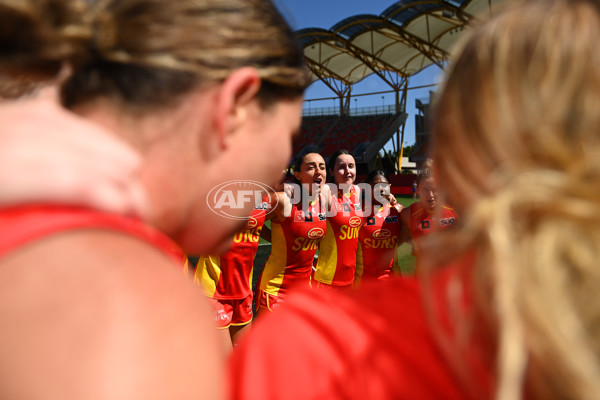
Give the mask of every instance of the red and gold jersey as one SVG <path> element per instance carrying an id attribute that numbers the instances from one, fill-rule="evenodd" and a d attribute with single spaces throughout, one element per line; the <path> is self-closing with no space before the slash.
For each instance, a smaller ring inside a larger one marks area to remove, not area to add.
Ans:
<path id="1" fill-rule="evenodd" d="M 414 253 L 416 257 L 417 271 L 419 270 L 419 262 L 421 250 L 419 243 L 421 238 L 431 233 L 448 227 L 456 222 L 457 216 L 454 209 L 446 205 L 442 205 L 438 221 L 437 211 L 433 213 L 429 211 L 419 202 L 413 204 L 409 207 L 410 217 L 408 227 L 412 238 Z"/>
<path id="2" fill-rule="evenodd" d="M 388 279 L 384 281 L 365 281 L 358 290 L 338 291 L 330 290 L 316 291 L 302 290 L 286 298 L 285 310 L 267 315 L 248 335 L 232 355 L 229 366 L 230 398 L 234 400 L 283 398 L 287 400 L 314 399 L 394 399 L 443 400 L 492 399 L 494 390 L 495 353 L 484 322 L 486 317 L 474 307 L 469 283 L 472 271 L 471 257 L 460 260 L 442 271 L 432 274 L 430 284 L 426 289 L 417 280 L 404 278 Z M 472 329 L 467 332 L 460 326 L 466 321 Z"/>
<path id="3" fill-rule="evenodd" d="M 215 299 L 226 300 L 243 299 L 252 293 L 252 275 L 254 258 L 258 249 L 260 235 L 266 218 L 268 203 L 264 202 L 254 208 L 250 216 L 245 229 L 234 236 L 232 245 L 228 252 L 220 256 L 212 255 L 201 257 L 198 262 L 194 276 L 194 281 L 199 285 L 203 286 L 208 296 Z"/>
<path id="4" fill-rule="evenodd" d="M 290 288 L 296 286 L 309 286 L 312 271 L 314 256 L 321 240 L 324 236 L 327 228 L 326 213 L 321 208 L 320 200 L 311 203 L 308 210 L 302 210 L 302 203 L 293 204 L 290 216 L 281 222 L 272 221 L 271 226 L 272 248 L 262 273 L 259 284 L 261 290 L 273 296 L 285 296 Z"/>
<path id="5" fill-rule="evenodd" d="M 332 196 L 332 210 L 327 219 L 327 230 L 319 248 L 319 257 L 314 278 L 318 282 L 334 286 L 347 286 L 353 284 L 356 266 L 356 254 L 358 243 L 359 231 L 363 221 L 358 189 L 354 185 L 347 194 L 339 191 L 337 195 Z"/>
<path id="6" fill-rule="evenodd" d="M 179 266 L 184 265 L 185 255 L 178 245 L 161 232 L 136 219 L 129 217 L 81 207 L 72 206 L 37 204 L 0 209 L 0 227 L 2 231 L 0 235 L 0 256 L 33 242 L 55 234 L 78 229 L 108 229 L 136 237 L 149 243 L 166 254 Z"/>
<path id="7" fill-rule="evenodd" d="M 393 264 L 396 251 L 399 241 L 401 229 L 401 222 L 398 210 L 387 203 L 379 209 L 374 215 L 364 218 L 364 223 L 359 232 L 359 241 L 357 255 L 357 259 L 356 280 L 365 279 L 381 279 L 393 276 Z"/>

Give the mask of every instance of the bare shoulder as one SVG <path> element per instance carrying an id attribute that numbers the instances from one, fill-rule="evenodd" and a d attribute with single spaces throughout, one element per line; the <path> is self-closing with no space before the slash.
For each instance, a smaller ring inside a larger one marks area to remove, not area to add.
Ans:
<path id="1" fill-rule="evenodd" d="M 216 344 L 216 331 L 213 327 L 210 310 L 202 294 L 165 255 L 148 244 L 135 238 L 113 232 L 89 230 L 62 234 L 40 241 L 4 258 L 0 264 L 0 315 L 6 327 L 0 346 L 5 357 L 0 362 L 11 376 L 5 376 L 7 384 L 0 389 L 0 398 L 114 398 L 145 399 L 186 398 L 220 398 L 222 357 Z M 189 380 L 189 371 L 202 381 Z M 35 385 L 29 382 L 35 376 Z"/>
<path id="2" fill-rule="evenodd" d="M 279 222 L 283 221 L 290 216 L 292 206 L 290 196 L 287 192 L 283 191 L 272 193 L 271 198 L 271 206 L 274 211 L 272 217 L 269 219 Z"/>

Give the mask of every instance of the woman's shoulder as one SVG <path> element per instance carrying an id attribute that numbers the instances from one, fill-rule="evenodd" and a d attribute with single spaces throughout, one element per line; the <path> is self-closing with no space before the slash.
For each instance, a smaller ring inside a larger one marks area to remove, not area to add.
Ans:
<path id="1" fill-rule="evenodd" d="M 364 398 L 462 398 L 434 342 L 427 319 L 418 282 L 407 277 L 364 284 L 360 289 L 341 292 L 334 290 L 316 290 L 299 292 L 290 296 L 278 311 L 258 321 L 253 330 L 233 355 L 230 372 L 234 388 L 234 399 L 249 398 L 254 394 L 292 399 L 335 398 L 355 399 Z"/>

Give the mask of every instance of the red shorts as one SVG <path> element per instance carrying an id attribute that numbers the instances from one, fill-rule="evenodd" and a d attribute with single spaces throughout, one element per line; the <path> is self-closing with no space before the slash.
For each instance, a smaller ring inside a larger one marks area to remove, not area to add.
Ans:
<path id="1" fill-rule="evenodd" d="M 245 325 L 251 322 L 253 317 L 253 312 L 252 307 L 253 297 L 252 294 L 243 299 L 226 300 L 218 299 L 208 299 L 213 306 L 215 311 L 215 321 L 218 329 L 223 329 L 229 328 L 230 325 L 239 326 Z"/>
<path id="2" fill-rule="evenodd" d="M 257 308 L 260 310 L 274 311 L 276 309 L 283 303 L 285 296 L 274 296 L 267 293 L 261 290 L 258 295 L 258 304 Z"/>

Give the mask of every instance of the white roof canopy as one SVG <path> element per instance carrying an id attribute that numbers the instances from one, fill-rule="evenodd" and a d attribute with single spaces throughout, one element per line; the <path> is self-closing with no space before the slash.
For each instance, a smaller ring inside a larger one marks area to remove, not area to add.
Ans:
<path id="1" fill-rule="evenodd" d="M 501 0 L 401 0 L 386 9 L 379 15 L 366 14 L 353 16 L 341 21 L 328 30 L 317 28 L 302 29 L 297 32 L 307 62 L 312 73 L 312 81 L 322 80 L 332 86 L 351 86 L 374 73 L 378 75 L 392 87 L 398 88 L 398 80 L 415 74 L 432 64 L 442 65 L 447 59 L 451 50 L 470 21 L 483 13 L 489 13 Z"/>

